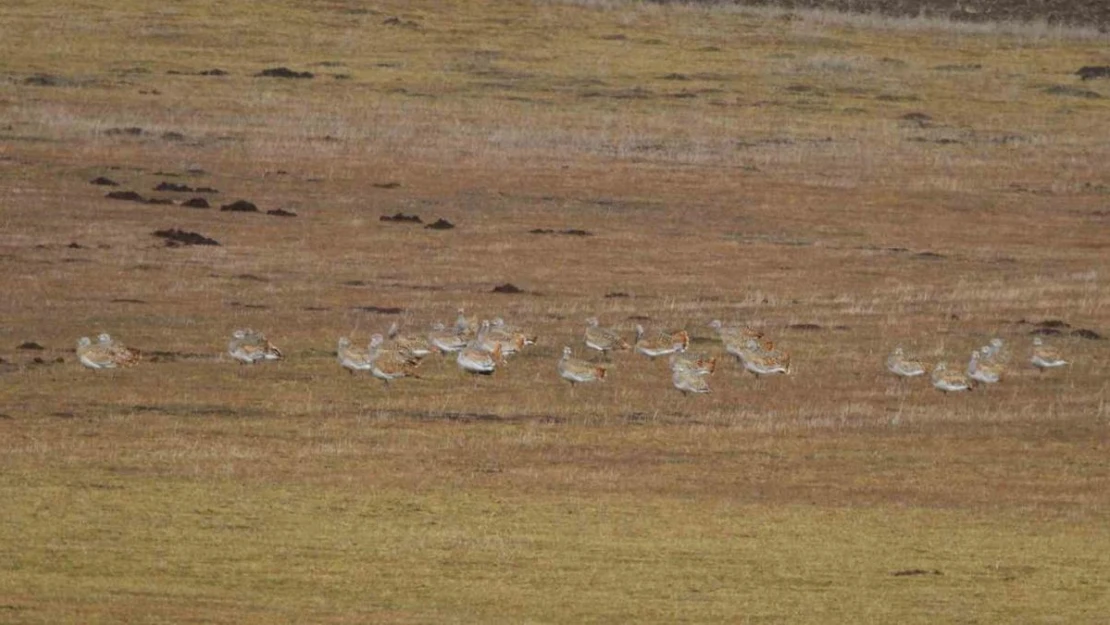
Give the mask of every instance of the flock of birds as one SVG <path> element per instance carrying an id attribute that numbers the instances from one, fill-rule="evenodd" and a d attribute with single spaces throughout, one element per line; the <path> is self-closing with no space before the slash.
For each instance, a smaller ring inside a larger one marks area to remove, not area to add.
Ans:
<path id="1" fill-rule="evenodd" d="M 374 334 L 365 348 L 354 344 L 349 337 L 339 337 L 336 353 L 338 363 L 352 374 L 364 371 L 388 384 L 395 380 L 408 377 L 419 378 L 418 369 L 423 359 L 433 353 L 452 354 L 460 370 L 477 375 L 491 375 L 509 357 L 536 343 L 536 335 L 498 319 L 477 321 L 461 310 L 453 326 L 437 323 L 426 334 L 403 334 L 395 321 L 386 334 Z M 558 375 L 573 385 L 605 381 L 611 352 L 632 350 L 652 359 L 668 356 L 673 386 L 685 395 L 711 392 L 708 379 L 716 369 L 717 358 L 688 352 L 690 340 L 687 331 L 647 331 L 637 323 L 635 340 L 630 344 L 618 331 L 602 326 L 596 317 L 587 318 L 583 339 L 586 347 L 599 353 L 603 363 L 574 357 L 573 348 L 565 346 L 556 367 Z M 728 326 L 716 319 L 709 324 L 727 351 L 753 376 L 791 374 L 791 357 L 760 331 L 740 326 Z M 1001 339 L 996 338 L 972 353 L 965 371 L 950 370 L 945 362 L 936 363 L 931 372 L 932 386 L 946 393 L 971 390 L 976 384 L 994 384 L 1001 380 L 1008 358 Z M 78 340 L 76 352 L 81 365 L 94 369 L 110 369 L 138 364 L 142 353 L 121 344 L 107 334 L 100 334 L 96 342 L 85 336 Z M 250 329 L 234 330 L 227 352 L 231 358 L 246 365 L 283 359 L 283 353 L 260 332 Z M 900 346 L 887 357 L 887 370 L 903 379 L 924 376 L 929 370 L 924 362 L 908 357 Z M 1042 372 L 1069 364 L 1059 352 L 1035 337 L 1030 363 Z"/>
<path id="2" fill-rule="evenodd" d="M 1000 382 L 1009 359 L 1004 349 L 1004 342 L 999 338 L 992 338 L 989 343 L 972 352 L 965 371 L 949 370 L 946 362 L 940 361 L 932 368 L 931 379 L 934 387 L 946 393 L 967 391 L 979 384 L 989 385 Z M 1042 373 L 1046 370 L 1062 367 L 1070 364 L 1056 348 L 1046 345 L 1040 336 L 1033 339 L 1030 363 Z M 924 362 L 906 357 L 902 347 L 896 347 L 887 359 L 887 369 L 892 373 L 903 378 L 911 378 L 925 375 L 927 368 Z"/>

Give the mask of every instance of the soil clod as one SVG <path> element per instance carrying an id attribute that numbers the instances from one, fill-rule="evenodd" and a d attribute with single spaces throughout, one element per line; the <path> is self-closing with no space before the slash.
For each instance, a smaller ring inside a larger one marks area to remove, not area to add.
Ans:
<path id="1" fill-rule="evenodd" d="M 492 293 L 511 294 L 518 294 L 525 293 L 524 290 L 511 283 L 504 283 L 504 284 L 496 286 L 492 289 Z"/>
<path id="2" fill-rule="evenodd" d="M 285 67 L 278 67 L 276 68 L 269 68 L 262 71 L 255 75 L 257 77 L 269 77 L 293 79 L 310 79 L 314 77 L 314 74 L 310 72 L 298 72 Z"/>
<path id="3" fill-rule="evenodd" d="M 256 205 L 251 202 L 244 200 L 237 200 L 237 201 L 221 206 L 220 210 L 227 212 L 260 212 Z"/>
<path id="4" fill-rule="evenodd" d="M 1076 73 L 1083 81 L 1101 78 L 1110 78 L 1110 66 L 1083 66 Z"/>
<path id="5" fill-rule="evenodd" d="M 363 306 L 359 306 L 357 307 L 353 307 L 352 310 L 388 315 L 395 315 L 403 313 L 404 309 L 400 307 Z"/>
<path id="6" fill-rule="evenodd" d="M 157 230 L 152 233 L 153 236 L 159 237 L 165 239 L 167 247 L 172 247 L 198 245 L 203 245 L 220 246 L 219 242 L 213 239 L 198 233 L 170 228 L 172 229 Z"/>
<path id="7" fill-rule="evenodd" d="M 144 198 L 136 192 L 132 191 L 113 191 L 106 194 L 105 198 L 125 201 L 144 202 Z"/>
<path id="8" fill-rule="evenodd" d="M 447 230 L 455 228 L 455 225 L 451 222 L 443 218 L 439 218 L 434 222 L 425 226 L 426 229 L 443 230 Z"/>

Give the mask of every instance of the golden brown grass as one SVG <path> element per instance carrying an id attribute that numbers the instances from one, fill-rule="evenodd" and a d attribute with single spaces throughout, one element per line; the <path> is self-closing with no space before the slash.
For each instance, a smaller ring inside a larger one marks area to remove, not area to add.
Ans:
<path id="1" fill-rule="evenodd" d="M 140 4 L 21 2 L 0 7 L 0 181 L 0 359 L 0 622 L 1096 622 L 1108 611 L 1107 344 L 1066 334 L 1083 327 L 1107 334 L 1107 145 L 1100 131 L 1110 91 L 1069 74 L 1102 56 L 1106 38 L 1082 31 L 963 28 L 806 14 L 787 21 L 766 10 L 529 2 L 393 3 L 325 2 Z M 754 381 L 724 362 L 707 397 L 685 398 L 670 388 L 665 364 L 620 353 L 605 384 L 572 390 L 554 374 L 563 344 L 580 346 L 585 317 L 630 331 L 635 318 L 692 332 L 697 350 L 713 350 L 711 318 L 759 326 L 793 355 L 794 377 Z M 400 306 L 406 330 L 453 319 L 456 307 L 537 330 L 542 340 L 491 379 L 469 380 L 449 361 L 430 358 L 420 379 L 384 385 L 342 372 L 331 353 L 340 334 L 382 332 L 395 317 L 357 309 Z M 1007 339 L 1015 358 L 998 387 L 951 397 L 885 376 L 881 361 L 896 343 L 926 360 L 959 362 L 993 335 Z M 148 197 L 190 197 L 150 191 L 160 180 L 217 188 L 216 205 L 240 198 L 299 212 L 297 219 L 110 201 L 88 180 L 103 174 Z M 86 372 L 72 358 L 75 339 L 102 331 L 161 357 L 128 371 Z M 259 327 L 288 355 L 285 362 L 245 369 L 220 356 L 232 329 Z M 1055 341 L 1076 364 L 1042 376 L 1026 366 L 1030 330 L 1049 318 L 1071 324 Z M 149 233 L 169 226 L 199 231 L 223 246 L 167 249 Z M 438 232 L 377 220 L 399 211 L 455 221 L 457 230 Z M 251 77 L 278 64 L 318 73 L 311 81 Z M 587 229 L 592 237 L 529 234 L 532 228 Z M 24 84 L 32 74 L 49 74 L 55 87 Z M 491 294 L 508 281 L 529 294 Z M 227 77 L 178 75 L 219 67 Z M 43 353 L 16 349 L 24 340 L 44 344 Z"/>

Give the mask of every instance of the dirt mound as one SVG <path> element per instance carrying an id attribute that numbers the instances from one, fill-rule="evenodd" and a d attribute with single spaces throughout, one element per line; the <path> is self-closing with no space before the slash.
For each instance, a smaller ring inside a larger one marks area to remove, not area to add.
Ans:
<path id="1" fill-rule="evenodd" d="M 220 244 L 215 240 L 195 232 L 191 232 L 178 229 L 168 229 L 152 232 L 153 236 L 159 237 L 165 239 L 167 247 L 173 247 L 195 245 L 204 245 L 219 246 Z"/>
<path id="2" fill-rule="evenodd" d="M 246 200 L 238 200 L 229 204 L 221 206 L 220 210 L 226 212 L 259 212 L 259 210 L 255 204 Z"/>
<path id="3" fill-rule="evenodd" d="M 389 215 L 382 215 L 378 220 L 386 222 L 412 223 L 416 223 L 418 224 L 423 223 L 421 218 L 417 214 L 407 215 L 402 212 L 399 212 L 391 216 Z"/>
<path id="4" fill-rule="evenodd" d="M 425 226 L 426 229 L 442 230 L 446 230 L 455 228 L 455 225 L 451 222 L 443 218 L 439 218 L 438 220 L 432 223 Z"/>
<path id="5" fill-rule="evenodd" d="M 258 77 L 293 78 L 294 79 L 310 79 L 314 77 L 314 74 L 310 72 L 298 72 L 285 67 L 278 67 L 264 70 L 254 75 Z"/>

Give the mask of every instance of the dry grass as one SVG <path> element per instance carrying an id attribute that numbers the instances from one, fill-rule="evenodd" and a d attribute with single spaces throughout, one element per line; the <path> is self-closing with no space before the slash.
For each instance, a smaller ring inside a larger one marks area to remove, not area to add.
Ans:
<path id="1" fill-rule="evenodd" d="M 1067 335 L 1080 327 L 1107 334 L 1107 145 L 1098 131 L 1109 110 L 1105 84 L 1079 82 L 1070 72 L 1103 57 L 1106 40 L 1085 34 L 900 27 L 804 14 L 787 22 L 764 10 L 520 2 L 404 3 L 181 3 L 155 10 L 139 3 L 23 3 L 0 8 L 0 181 L 0 359 L 0 622 L 863 622 L 1097 622 L 1107 611 L 1108 502 L 1106 343 Z M 729 362 L 714 376 L 711 396 L 686 399 L 669 388 L 665 363 L 619 355 L 606 385 L 570 390 L 553 372 L 563 344 L 576 345 L 589 315 L 630 331 L 635 318 L 692 331 L 697 349 L 713 351 L 709 319 L 737 320 L 763 328 L 794 355 L 796 376 L 754 382 Z M 542 341 L 489 380 L 465 380 L 453 363 L 431 360 L 422 378 L 390 388 L 340 371 L 331 352 L 339 334 L 380 332 L 396 317 L 413 329 L 452 319 L 457 306 L 536 329 Z M 960 361 L 992 335 L 1008 339 L 1015 361 L 1003 385 L 953 398 L 884 376 L 881 359 L 896 342 L 929 360 Z M 299 212 L 296 219 L 111 201 L 87 181 L 103 174 L 148 197 L 190 197 L 150 191 L 161 180 L 220 189 L 215 205 L 242 198 Z M 104 330 L 161 358 L 128 371 L 83 371 L 71 355 L 76 337 Z M 232 328 L 263 328 L 290 358 L 275 365 L 243 370 L 219 355 Z M 1024 366 L 1032 324 L 1051 318 L 1071 324 L 1054 342 L 1074 358 L 1074 367 L 1042 376 Z M 222 246 L 167 249 L 149 233 L 167 226 L 199 231 Z M 377 220 L 399 211 L 456 222 L 443 233 Z M 278 64 L 318 73 L 311 81 L 251 77 Z M 591 237 L 528 234 L 532 228 L 587 229 Z M 518 296 L 489 292 L 504 281 L 530 291 Z M 399 317 L 360 311 L 368 306 L 404 308 Z M 220 67 L 230 76 L 175 75 Z M 42 353 L 15 349 L 26 340 L 46 346 Z M 37 73 L 55 86 L 26 84 Z"/>

